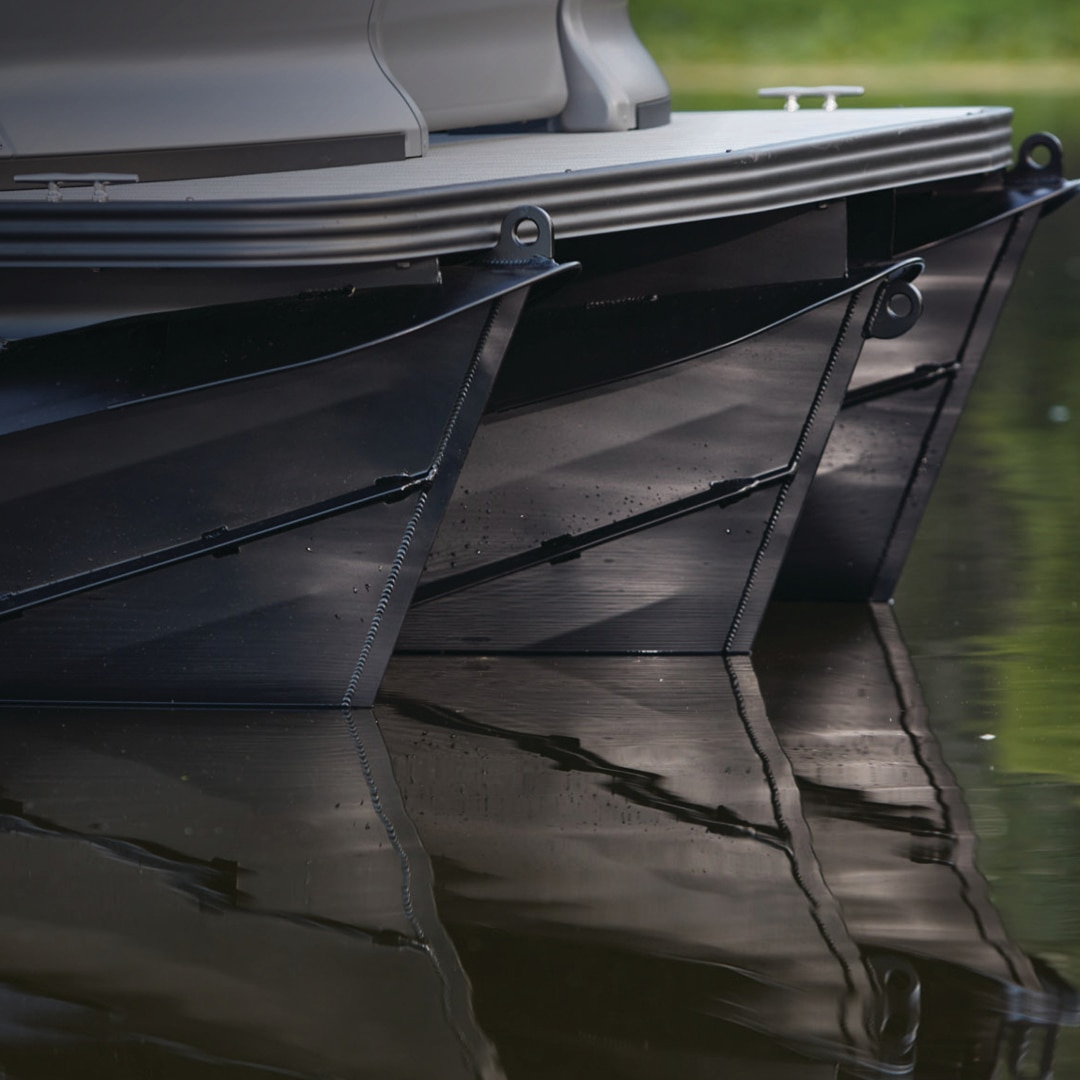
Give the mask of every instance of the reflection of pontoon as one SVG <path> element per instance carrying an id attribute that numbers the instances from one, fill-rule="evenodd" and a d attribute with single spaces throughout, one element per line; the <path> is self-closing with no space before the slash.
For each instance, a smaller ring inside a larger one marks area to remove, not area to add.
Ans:
<path id="1" fill-rule="evenodd" d="M 785 640 L 783 616 L 768 624 L 753 666 L 762 673 L 761 694 L 748 662 L 676 658 L 394 658 L 377 711 L 408 811 L 436 868 L 436 902 L 473 982 L 478 1020 L 522 1076 L 543 1075 L 550 1054 L 574 1063 L 567 1075 L 673 1076 L 759 1061 L 768 1076 L 814 1076 L 807 1065 L 784 1065 L 785 1050 L 868 1075 L 986 1076 L 1025 1039 L 1053 1050 L 1053 1032 L 1078 1018 L 1076 996 L 1008 939 L 973 861 L 974 840 L 959 792 L 936 750 L 903 645 L 887 615 L 843 608 L 832 626 L 817 611 L 810 646 L 805 622 Z"/>
<path id="2" fill-rule="evenodd" d="M 437 905 L 473 983 L 478 1020 L 497 1045 L 511 1075 L 543 1075 L 548 1054 L 568 1063 L 566 1074 L 672 1076 L 760 1057 L 774 1069 L 790 1068 L 799 1051 L 834 1062 L 878 1064 L 875 986 L 815 864 L 791 772 L 768 727 L 747 659 L 733 659 L 730 680 L 722 661 L 683 658 L 444 661 L 397 657 L 387 673 L 387 700 L 375 707 L 408 813 L 435 865 Z"/>
<path id="3" fill-rule="evenodd" d="M 1010 939 L 990 899 L 988 885 L 975 865 L 975 838 L 964 799 L 934 737 L 912 664 L 889 607 L 777 605 L 766 622 L 755 663 L 770 720 L 791 766 L 818 862 L 852 936 L 869 956 L 902 955 L 921 978 L 923 1004 L 919 1047 L 939 1065 L 929 1076 L 990 1077 L 996 1062 L 1027 1048 L 1029 1074 L 1048 1077 L 1057 1026 L 1080 1022 L 1080 1001 L 1044 965 L 1024 954 Z M 1048 1059 L 1037 1068 L 1040 1053 Z"/>
<path id="4" fill-rule="evenodd" d="M 493 1050 L 472 1019 L 468 985 L 432 905 L 429 867 L 396 798 L 392 774 L 369 716 L 357 715 L 351 728 L 331 713 L 115 712 L 8 712 L 0 784 L 0 1071 L 18 1077 L 95 1076 L 141 1080 L 149 1076 L 225 1078 L 493 1078 L 501 1076 Z"/>
<path id="5" fill-rule="evenodd" d="M 1055 161 L 1009 171 L 1010 117 L 1005 109 L 802 109 L 670 116 L 667 88 L 617 0 L 379 0 L 306 4 L 228 0 L 208 19 L 105 0 L 86 21 L 46 0 L 26 10 L 0 43 L 0 333 L 7 341 L 0 440 L 1 584 L 0 694 L 4 699 L 325 704 L 371 701 L 414 589 L 417 603 L 401 641 L 412 649 L 747 651 L 861 349 L 879 367 L 882 347 L 919 322 L 916 249 L 1052 200 L 1066 190 Z M 527 205 L 550 213 L 561 257 L 584 264 L 576 282 L 524 301 L 527 289 L 552 273 L 545 215 Z M 969 268 L 981 281 L 989 271 L 980 248 Z"/>

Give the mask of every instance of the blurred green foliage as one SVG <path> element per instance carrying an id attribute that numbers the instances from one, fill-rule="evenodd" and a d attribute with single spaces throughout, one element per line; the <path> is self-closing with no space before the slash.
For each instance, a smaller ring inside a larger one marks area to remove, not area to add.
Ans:
<path id="1" fill-rule="evenodd" d="M 1080 58 L 1080 3 L 1075 0 L 1041 0 L 1034 4 L 1003 0 L 909 0 L 904 4 L 868 3 L 864 0 L 825 0 L 814 5 L 801 0 L 772 0 L 768 3 L 735 0 L 630 0 L 630 12 L 640 35 L 659 60 L 722 60 L 746 63 L 840 61 L 893 63 L 962 60 L 1022 60 Z"/>

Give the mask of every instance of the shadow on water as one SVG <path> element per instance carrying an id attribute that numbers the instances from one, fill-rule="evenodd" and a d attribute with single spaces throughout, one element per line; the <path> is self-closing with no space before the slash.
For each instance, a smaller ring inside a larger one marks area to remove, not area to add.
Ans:
<path id="1" fill-rule="evenodd" d="M 376 710 L 351 715 L 60 710 L 7 712 L 0 778 L 0 1062 L 7 1076 L 680 1077 L 753 1074 L 766 1078 L 1003 1076 L 1026 1052 L 1028 1076 L 1048 1075 L 1057 1027 L 1080 1019 L 1075 991 L 1009 937 L 976 865 L 969 812 L 934 735 L 890 608 L 775 607 L 755 657 L 395 658 Z"/>

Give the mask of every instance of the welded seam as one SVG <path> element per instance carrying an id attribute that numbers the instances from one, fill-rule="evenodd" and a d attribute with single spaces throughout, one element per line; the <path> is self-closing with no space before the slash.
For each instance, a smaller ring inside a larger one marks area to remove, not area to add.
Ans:
<path id="1" fill-rule="evenodd" d="M 810 916 L 827 948 L 839 965 L 849 1000 L 856 994 L 856 986 L 851 967 L 829 931 L 820 913 L 820 906 L 802 872 L 797 859 L 792 831 L 787 822 L 779 792 L 779 785 L 767 752 L 761 743 L 750 717 L 737 673 L 729 662 L 725 662 L 739 716 L 752 748 L 759 759 L 768 788 L 774 815 L 782 837 L 786 843 L 782 849 L 788 860 L 793 880 L 806 899 Z M 839 1023 L 844 1037 L 853 1049 L 856 1044 L 848 1025 L 846 1010 L 841 1012 Z"/>
<path id="2" fill-rule="evenodd" d="M 350 709 L 369 657 L 392 599 L 393 593 L 427 504 L 430 486 L 437 478 L 473 383 L 492 330 L 502 305 L 502 301 L 499 297 L 492 304 L 465 376 L 439 442 L 428 473 L 429 487 L 421 493 L 406 526 L 373 614 L 361 649 L 341 702 L 341 708 Z"/>
<path id="3" fill-rule="evenodd" d="M 888 539 L 881 552 L 874 570 L 870 600 L 887 599 L 878 595 L 878 585 L 901 523 L 915 487 L 923 474 L 922 464 L 928 453 L 957 374 L 961 368 L 965 355 L 1001 265 L 1009 250 L 1023 213 L 1013 217 L 985 281 L 956 357 L 956 366 L 938 401 L 919 447 L 916 463 L 909 476 L 887 535 Z"/>
<path id="4" fill-rule="evenodd" d="M 817 391 L 789 463 L 793 475 L 797 469 L 848 332 L 861 291 L 857 290 L 851 296 Z M 724 652 L 731 652 L 767 549 L 771 541 L 791 487 L 797 478 L 794 474 L 781 488 L 753 562 L 724 644 Z"/>
<path id="5" fill-rule="evenodd" d="M 341 702 L 343 708 L 351 708 L 354 696 L 368 659 L 373 648 L 383 619 L 391 601 L 394 590 L 427 502 L 427 492 L 422 492 L 406 526 L 402 539 L 396 552 L 367 631 L 362 647 Z"/>
<path id="6" fill-rule="evenodd" d="M 462 1007 L 471 1017 L 472 1008 L 465 978 L 465 1003 L 460 1006 L 455 1004 L 455 990 L 439 956 L 439 939 L 437 917 L 432 939 L 425 934 L 415 910 L 413 898 L 413 871 L 407 848 L 384 805 L 367 750 L 351 709 L 344 709 L 344 718 L 348 734 L 353 744 L 373 809 L 398 860 L 401 877 L 400 893 L 403 913 L 416 939 L 414 945 L 425 954 L 435 973 L 441 988 L 443 1014 L 453 1031 L 465 1060 L 478 1078 L 502 1076 L 501 1071 L 494 1070 L 480 1060 L 484 1053 L 466 1033 L 458 1017 Z M 421 845 L 419 857 L 423 858 L 423 849 Z"/>
<path id="7" fill-rule="evenodd" d="M 351 710 L 346 709 L 344 716 L 346 726 L 354 747 L 369 794 L 372 808 L 382 825 L 391 847 L 398 859 L 401 873 L 401 895 L 403 912 L 410 927 L 418 940 L 430 954 L 424 933 L 415 914 L 412 898 L 412 872 L 409 858 L 391 819 L 383 807 L 368 755 Z"/>

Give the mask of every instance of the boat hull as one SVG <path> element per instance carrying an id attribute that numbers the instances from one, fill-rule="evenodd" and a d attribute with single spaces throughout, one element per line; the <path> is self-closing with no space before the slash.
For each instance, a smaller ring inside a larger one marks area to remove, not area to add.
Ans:
<path id="1" fill-rule="evenodd" d="M 168 303 L 185 304 L 233 276 L 229 296 L 268 296 L 302 282 L 341 284 L 355 270 L 359 289 L 439 290 L 438 275 L 489 239 L 505 199 L 522 191 L 551 202 L 562 256 L 581 259 L 580 283 L 529 305 L 434 541 L 424 492 L 378 487 L 384 477 L 419 474 L 373 451 L 364 498 L 374 544 L 361 584 L 377 598 L 392 588 L 397 609 L 421 547 L 432 547 L 400 644 L 413 651 L 746 653 L 784 564 L 786 593 L 878 595 L 898 572 L 975 365 L 955 361 L 955 339 L 976 357 L 1002 299 L 1009 268 L 996 229 L 1017 241 L 1038 204 L 1063 193 L 1059 158 L 1005 172 L 1009 123 L 1005 110 L 924 110 L 910 115 L 868 110 L 863 115 L 683 115 L 667 129 L 612 133 L 603 140 L 537 133 L 446 136 L 417 161 L 350 169 L 130 185 L 101 198 L 84 188 L 13 192 L 0 201 L 0 262 L 7 273 L 50 274 L 59 295 L 5 314 L 13 333 L 29 335 L 163 303 L 167 282 L 188 282 Z M 268 580 L 258 622 L 233 609 L 227 620 L 198 607 L 203 585 L 211 606 L 227 590 L 219 575 L 156 565 L 161 598 L 139 600 L 119 581 L 108 582 L 117 609 L 68 606 L 33 648 L 59 639 L 78 695 L 120 693 L 84 630 L 98 621 L 118 628 L 140 604 L 148 636 L 177 655 L 176 671 L 206 670 L 216 637 L 257 684 L 246 643 L 262 638 L 274 659 L 262 670 L 271 688 L 253 700 L 305 704 L 332 699 L 322 669 L 335 633 L 310 634 L 312 611 L 291 604 L 311 583 L 284 584 L 320 549 L 333 565 L 347 560 L 352 533 L 320 509 L 306 545 L 260 534 Z M 960 281 L 965 293 L 909 347 L 895 340 L 918 321 L 891 309 L 892 288 L 912 298 L 915 253 L 925 247 L 943 264 L 934 285 Z M 169 544 L 200 556 L 235 548 L 222 508 L 125 558 L 159 560 Z M 388 627 L 386 611 L 332 595 L 327 606 L 362 648 L 353 659 L 365 686 L 372 619 Z M 159 474 L 149 461 L 139 483 L 161 491 L 213 473 L 220 463 L 212 452 Z M 99 489 L 75 498 L 80 526 L 115 498 L 137 506 L 146 494 L 117 478 L 117 494 Z M 110 628 L 121 670 L 136 675 L 157 648 Z M 45 564 L 6 588 L 13 594 L 52 588 L 78 572 Z M 410 412 L 408 376 L 384 356 L 385 370 L 406 381 L 389 393 L 379 419 Z M 43 522 L 43 550 L 69 526 L 64 514 L 38 507 L 18 520 Z M 55 680 L 41 661 L 27 683 L 18 657 L 11 678 L 15 699 Z M 982 257 L 993 264 L 992 289 L 971 291 L 964 267 Z M 279 661 L 298 636 L 318 644 L 278 681 Z M 830 500 L 832 476 L 861 454 L 852 485 Z M 98 576 L 113 564 L 111 537 L 85 556 Z M 247 691 L 218 697 L 230 679 L 210 679 L 199 701 L 246 700 Z M 939 189 L 960 198 L 959 225 L 933 204 Z M 928 382 L 919 350 L 953 356 Z M 157 622 L 156 605 L 175 611 L 192 598 L 187 622 Z M 844 395 L 853 373 L 885 367 L 885 375 Z M 829 532 L 838 529 L 875 577 L 858 568 Z M 812 479 L 820 471 L 819 497 L 795 532 Z M 6 598 L 0 612 L 16 614 L 39 602 Z M 349 676 L 342 701 L 371 696 Z M 846 404 L 845 428 L 825 451 L 831 427 Z M 248 517 L 242 528 L 277 519 L 273 508 Z M 401 431 L 387 430 L 383 442 L 391 459 Z M 131 290 L 132 277 L 146 270 L 147 288 Z M 877 461 L 896 446 L 880 482 Z M 316 433 L 288 434 L 314 447 Z M 348 444 L 325 453 L 348 460 Z"/>
<path id="2" fill-rule="evenodd" d="M 449 270 L 442 285 L 400 297 L 360 298 L 334 332 L 359 344 L 298 362 L 269 363 L 275 347 L 262 339 L 206 358 L 207 336 L 201 329 L 178 357 L 152 351 L 137 324 L 130 365 L 110 354 L 96 364 L 81 338 L 36 342 L 25 355 L 14 350 L 8 385 L 13 406 L 0 445 L 3 458 L 0 627 L 0 700 L 327 705 L 370 701 L 530 284 L 558 271 L 542 259 L 513 266 L 486 264 Z M 317 342 L 328 302 L 313 300 L 291 308 L 284 321 Z"/>
<path id="3" fill-rule="evenodd" d="M 990 203 L 987 219 L 917 249 L 927 268 L 918 281 L 926 303 L 920 323 L 901 338 L 866 343 L 822 458 L 776 585 L 775 597 L 782 600 L 883 601 L 892 597 L 969 394 L 1029 242 L 1041 217 L 1074 195 L 1075 185 L 1062 182 L 1052 162 L 1029 190 L 1023 176 L 1007 178 L 1003 193 Z M 975 191 L 966 199 L 972 209 L 958 211 L 960 220 L 970 219 L 987 197 Z M 908 223 L 908 230 L 932 228 L 936 214 L 928 209 L 919 223 Z"/>
<path id="4" fill-rule="evenodd" d="M 805 209 L 754 229 L 739 221 L 710 249 L 697 233 L 655 230 L 637 241 L 636 264 L 627 269 L 613 240 L 595 252 L 570 250 L 583 264 L 582 280 L 527 311 L 464 467 L 399 640 L 399 648 L 416 651 L 663 652 L 740 653 L 749 650 L 820 455 L 884 290 L 893 286 L 885 270 L 843 277 L 846 217 L 842 207 Z M 798 248 L 806 266 L 781 254 Z M 890 274 L 918 273 L 913 265 Z"/>

